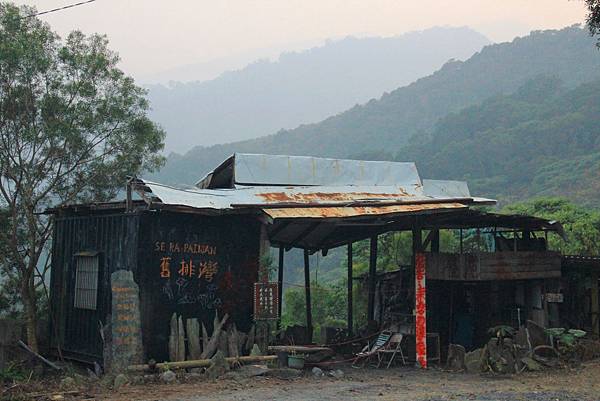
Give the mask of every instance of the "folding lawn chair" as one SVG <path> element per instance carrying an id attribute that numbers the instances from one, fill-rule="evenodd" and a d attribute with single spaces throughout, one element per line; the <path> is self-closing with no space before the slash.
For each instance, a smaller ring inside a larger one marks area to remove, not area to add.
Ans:
<path id="1" fill-rule="evenodd" d="M 402 350 L 401 345 L 403 338 L 403 334 L 399 333 L 394 333 L 391 337 L 387 344 L 383 347 L 377 351 L 378 359 L 378 368 L 384 363 L 388 355 L 391 355 L 387 364 L 386 368 L 389 368 L 393 362 L 397 354 L 401 354 L 400 355 L 403 365 L 406 365 L 406 361 Z"/>
<path id="2" fill-rule="evenodd" d="M 379 350 L 386 346 L 393 334 L 389 331 L 382 331 L 377 338 L 372 344 L 367 344 L 356 356 L 353 362 L 352 366 L 357 368 L 357 362 L 361 360 L 363 361 L 362 367 L 366 362 L 370 361 L 371 357 L 377 355 Z"/>

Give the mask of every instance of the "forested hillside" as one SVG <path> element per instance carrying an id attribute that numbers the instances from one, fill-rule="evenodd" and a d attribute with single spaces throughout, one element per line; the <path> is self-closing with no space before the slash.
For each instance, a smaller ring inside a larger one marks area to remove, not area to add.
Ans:
<path id="1" fill-rule="evenodd" d="M 208 147 L 196 147 L 183 156 L 172 155 L 161 172 L 152 178 L 174 184 L 192 183 L 227 156 L 235 151 L 244 152 L 310 155 L 336 157 L 364 156 L 371 157 L 392 157 L 411 141 L 418 143 L 428 139 L 438 120 L 467 107 L 474 106 L 495 95 L 509 95 L 533 78 L 543 75 L 556 77 L 566 89 L 600 78 L 600 54 L 586 31 L 577 27 L 571 27 L 556 31 L 537 32 L 509 43 L 488 46 L 465 62 L 452 61 L 448 63 L 435 73 L 365 104 L 329 118 L 318 124 L 304 125 L 292 130 L 283 130 L 274 135 L 252 140 Z M 404 160 L 414 160 L 416 156 L 404 154 Z M 478 187 L 487 190 L 488 186 L 479 181 Z M 426 166 L 424 171 L 434 173 L 433 168 Z M 490 172 L 481 170 L 482 175 Z"/>
<path id="2" fill-rule="evenodd" d="M 404 148 L 394 158 L 401 160 L 415 160 L 422 175 L 428 177 L 468 180 L 472 191 L 478 194 L 497 197 L 506 202 L 518 201 L 532 196 L 549 195 L 559 195 L 587 204 L 597 203 L 600 198 L 600 80 L 584 84 L 574 89 L 567 89 L 561 81 L 554 77 L 539 77 L 526 83 L 513 94 L 495 96 L 478 105 L 448 116 L 439 121 L 430 137 L 421 143 Z"/>
<path id="3" fill-rule="evenodd" d="M 175 83 L 169 86 L 156 85 L 149 87 L 149 98 L 153 107 L 152 117 L 167 130 L 166 147 L 168 151 L 184 152 L 197 145 L 210 145 L 250 139 L 270 134 L 282 128 L 293 128 L 303 123 L 315 122 L 381 95 L 382 93 L 410 83 L 437 70 L 450 58 L 465 60 L 491 42 L 481 34 L 467 27 L 458 28 L 442 27 L 386 38 L 347 38 L 335 41 L 305 51 L 282 54 L 277 61 L 260 60 L 240 70 L 227 72 L 216 79 L 204 82 Z"/>

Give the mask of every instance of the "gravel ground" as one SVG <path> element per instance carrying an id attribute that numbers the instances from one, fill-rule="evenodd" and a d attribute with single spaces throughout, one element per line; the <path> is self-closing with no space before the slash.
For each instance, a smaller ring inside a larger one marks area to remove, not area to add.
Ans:
<path id="1" fill-rule="evenodd" d="M 355 369 L 343 367 L 344 377 L 337 379 L 330 377 L 315 377 L 309 372 L 298 378 L 286 380 L 274 377 L 261 377 L 238 379 L 225 379 L 212 382 L 204 381 L 165 385 L 152 384 L 127 386 L 116 392 L 97 394 L 96 399 L 104 400 L 193 401 L 275 400 L 288 401 L 315 400 L 325 401 L 334 400 L 431 401 L 463 400 L 484 401 L 600 401 L 600 361 L 583 364 L 580 368 L 558 370 L 509 376 L 496 376 L 446 372 L 434 369 L 422 371 L 413 368 L 371 369 Z"/>

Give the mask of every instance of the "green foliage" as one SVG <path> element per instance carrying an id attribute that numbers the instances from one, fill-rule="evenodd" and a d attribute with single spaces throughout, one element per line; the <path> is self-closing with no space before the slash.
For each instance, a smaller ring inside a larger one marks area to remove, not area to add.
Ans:
<path id="1" fill-rule="evenodd" d="M 346 291 L 347 291 L 345 282 L 341 280 L 337 283 L 326 285 L 311 283 L 311 293 L 313 324 L 315 333 L 319 334 L 322 326 L 341 327 L 345 326 L 347 321 L 346 310 L 347 300 Z M 306 313 L 305 292 L 304 288 L 296 287 L 286 290 L 284 296 L 285 304 L 282 319 L 282 326 L 287 327 L 293 325 L 306 325 Z"/>
<path id="2" fill-rule="evenodd" d="M 18 365 L 14 363 L 9 363 L 4 369 L 0 370 L 0 383 L 7 383 L 18 382 L 23 381 L 27 379 L 27 377 L 25 373 Z"/>
<path id="3" fill-rule="evenodd" d="M 587 18 L 587 24 L 591 35 L 595 35 L 600 34 L 600 0 L 585 0 L 587 7 L 589 12 Z M 600 39 L 597 44 L 600 48 Z"/>
<path id="4" fill-rule="evenodd" d="M 402 160 L 412 159 L 416 161 L 422 175 L 442 179 L 468 179 L 472 191 L 480 195 L 498 198 L 507 204 L 531 196 L 566 195 L 582 204 L 591 205 L 596 201 L 600 182 L 600 136 L 597 128 L 600 124 L 600 81 L 591 82 L 569 90 L 557 78 L 550 76 L 541 76 L 527 82 L 511 95 L 495 96 L 478 105 L 447 116 L 439 121 L 428 142 L 407 147 L 398 152 L 397 159 Z"/>
<path id="5" fill-rule="evenodd" d="M 549 328 L 545 329 L 545 333 L 551 336 L 557 342 L 559 350 L 564 353 L 572 350 L 577 343 L 577 339 L 585 336 L 586 332 L 582 330 L 575 329 L 555 328 Z"/>
<path id="6" fill-rule="evenodd" d="M 9 279 L 3 285 L 16 281 L 26 319 L 29 344 L 35 349 L 35 318 L 37 311 L 37 286 L 46 277 L 39 263 L 41 255 L 48 252 L 51 222 L 42 212 L 47 208 L 77 202 L 104 201 L 112 199 L 124 185 L 127 176 L 158 168 L 164 160 L 159 153 L 163 146 L 164 132 L 147 118 L 148 105 L 144 90 L 138 86 L 117 67 L 119 57 L 109 49 L 106 37 L 99 35 L 86 36 L 75 30 L 63 40 L 43 21 L 34 17 L 22 18 L 35 13 L 34 8 L 1 2 L 0 10 L 0 206 L 9 216 L 9 223 L 0 227 L 0 244 L 9 244 L 3 251 L 2 269 Z"/>
<path id="7" fill-rule="evenodd" d="M 600 212 L 577 205 L 565 199 L 555 198 L 541 198 L 525 202 L 510 205 L 504 208 L 503 212 L 515 214 L 531 215 L 561 222 L 565 230 L 567 237 L 566 242 L 557 236 L 549 236 L 549 248 L 560 251 L 564 254 L 598 255 L 600 252 Z"/>
<path id="8" fill-rule="evenodd" d="M 515 335 L 516 331 L 513 327 L 505 325 L 499 325 L 488 329 L 488 333 L 500 339 L 508 338 L 512 338 Z"/>

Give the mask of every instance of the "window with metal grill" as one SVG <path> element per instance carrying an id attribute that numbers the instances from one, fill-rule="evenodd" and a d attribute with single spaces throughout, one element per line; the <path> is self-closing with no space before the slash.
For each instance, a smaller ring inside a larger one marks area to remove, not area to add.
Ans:
<path id="1" fill-rule="evenodd" d="M 82 255 L 80 254 L 75 256 L 76 268 L 74 306 L 76 308 L 91 310 L 96 310 L 97 306 L 98 285 L 99 267 L 99 259 L 98 255 Z"/>

